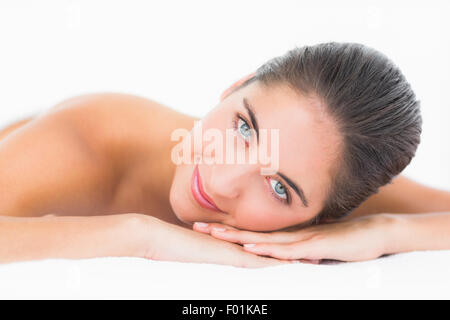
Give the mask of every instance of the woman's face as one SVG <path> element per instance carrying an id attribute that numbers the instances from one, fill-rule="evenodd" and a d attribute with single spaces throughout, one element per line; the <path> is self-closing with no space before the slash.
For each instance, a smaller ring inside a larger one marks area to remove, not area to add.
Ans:
<path id="1" fill-rule="evenodd" d="M 170 192 L 170 203 L 179 220 L 189 224 L 196 222 L 217 222 L 243 229 L 257 231 L 271 231 L 307 222 L 314 218 L 322 208 L 331 179 L 331 172 L 339 150 L 340 137 L 333 120 L 328 117 L 318 99 L 300 95 L 285 85 L 276 85 L 269 88 L 256 81 L 223 97 L 219 104 L 201 120 L 203 136 L 201 149 L 194 150 L 194 129 L 183 140 L 184 145 L 192 146 L 189 156 L 190 162 L 177 165 Z M 258 157 L 257 161 L 250 161 L 249 156 L 244 156 L 245 162 L 226 162 L 225 155 L 233 151 L 235 160 L 239 155 L 248 154 L 251 146 L 264 147 L 272 160 L 271 166 L 264 162 Z M 217 155 L 217 149 L 207 147 L 213 140 L 206 141 L 204 133 L 213 128 L 223 137 L 222 152 L 224 159 L 221 163 L 205 163 L 205 159 L 211 159 Z M 274 167 L 275 156 L 279 157 L 274 172 L 268 175 L 262 175 L 261 168 Z M 231 147 L 226 142 L 227 131 L 233 134 L 236 143 Z M 271 132 L 278 132 L 278 148 L 271 149 L 276 143 L 272 140 Z M 262 140 L 263 129 L 266 129 L 267 137 L 265 145 Z M 203 162 L 196 164 L 193 157 L 200 155 Z M 204 200 L 212 201 L 220 211 L 216 210 Z"/>

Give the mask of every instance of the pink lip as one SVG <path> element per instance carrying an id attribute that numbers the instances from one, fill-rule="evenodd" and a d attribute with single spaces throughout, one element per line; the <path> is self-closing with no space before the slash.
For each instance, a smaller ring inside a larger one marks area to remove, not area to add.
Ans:
<path id="1" fill-rule="evenodd" d="M 198 165 L 196 165 L 191 179 L 191 191 L 195 199 L 199 204 L 201 207 L 212 210 L 220 212 L 223 212 L 215 205 L 213 201 L 204 191 L 202 186 L 201 179 L 199 174 Z"/>

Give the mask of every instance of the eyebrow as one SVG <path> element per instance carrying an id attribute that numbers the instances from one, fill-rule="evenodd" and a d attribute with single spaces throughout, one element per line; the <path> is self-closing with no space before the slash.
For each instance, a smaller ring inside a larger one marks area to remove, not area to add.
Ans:
<path id="1" fill-rule="evenodd" d="M 277 172 L 278 175 L 283 178 L 286 182 L 297 194 L 305 207 L 308 207 L 308 201 L 305 196 L 303 190 L 294 182 L 286 176 L 283 174 L 279 172 Z M 245 107 L 249 115 L 252 125 L 256 132 L 257 136 L 257 140 L 259 143 L 259 128 L 256 116 L 256 114 L 253 107 L 244 96 L 243 101 L 244 107 Z"/>
<path id="2" fill-rule="evenodd" d="M 277 172 L 277 174 L 283 178 L 286 182 L 297 194 L 300 198 L 302 202 L 305 207 L 308 207 L 308 201 L 305 196 L 303 191 L 302 188 L 298 187 L 298 185 L 286 176 L 280 172 Z"/>

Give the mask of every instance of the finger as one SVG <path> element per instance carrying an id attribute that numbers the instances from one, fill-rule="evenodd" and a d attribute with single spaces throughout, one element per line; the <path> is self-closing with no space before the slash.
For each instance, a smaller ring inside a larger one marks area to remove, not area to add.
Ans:
<path id="1" fill-rule="evenodd" d="M 289 261 L 292 263 L 297 263 L 314 264 L 319 264 L 321 263 L 321 259 L 297 259 L 293 260 L 286 260 Z"/>
<path id="2" fill-rule="evenodd" d="M 320 264 L 321 260 L 322 259 L 299 259 L 300 262 L 308 264 Z"/>
<path id="3" fill-rule="evenodd" d="M 215 223 L 195 222 L 193 225 L 193 230 L 196 231 L 204 233 L 210 233 L 212 229 L 213 228 L 229 230 L 239 230 L 235 228 L 224 224 L 216 223 Z"/>
<path id="4" fill-rule="evenodd" d="M 281 243 L 283 244 L 272 243 L 268 243 L 244 244 L 244 250 L 258 255 L 269 256 L 279 259 L 291 260 L 300 259 L 316 260 L 322 258 L 317 251 L 314 247 L 313 242 L 309 241 L 303 241 L 303 242 Z"/>
<path id="5" fill-rule="evenodd" d="M 302 240 L 307 235 L 299 232 L 294 233 L 290 232 L 271 232 L 269 233 L 240 230 L 236 230 L 223 228 L 212 228 L 210 232 L 211 236 L 219 239 L 224 240 L 235 243 L 243 244 L 248 243 L 287 243 Z"/>

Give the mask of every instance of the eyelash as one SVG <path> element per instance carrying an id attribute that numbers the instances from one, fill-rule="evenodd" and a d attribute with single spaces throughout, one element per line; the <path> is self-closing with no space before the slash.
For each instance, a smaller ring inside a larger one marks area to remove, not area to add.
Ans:
<path id="1" fill-rule="evenodd" d="M 246 123 L 247 126 L 251 129 L 253 128 L 250 126 L 248 121 L 243 116 L 236 112 L 232 120 L 232 124 L 235 131 L 236 131 L 240 131 L 239 130 L 238 125 L 239 120 L 241 120 Z M 249 141 L 244 139 L 245 143 L 248 148 L 249 145 Z M 239 132 L 240 136 L 241 135 L 242 138 L 242 136 Z"/>
<path id="2" fill-rule="evenodd" d="M 270 177 L 266 177 L 266 180 L 268 184 L 269 188 L 270 191 L 274 198 L 284 204 L 290 204 L 290 198 L 291 200 L 290 194 L 288 190 L 283 183 L 279 179 L 275 179 Z M 286 193 L 286 199 L 281 198 L 277 195 L 273 189 L 271 184 L 270 179 L 272 179 L 280 183 L 284 189 Z M 232 120 L 232 125 L 235 130 L 235 131 L 239 131 L 238 124 L 239 120 L 242 120 L 251 130 L 252 128 L 248 121 L 240 114 L 236 112 Z M 247 140 L 245 140 L 239 132 L 239 134 L 245 141 L 246 146 L 248 147 L 249 143 Z"/>
<path id="3" fill-rule="evenodd" d="M 285 186 L 280 180 L 269 177 L 266 177 L 267 182 L 269 185 L 269 189 L 272 194 L 275 198 L 277 200 L 287 205 L 290 204 L 290 194 L 288 190 Z M 271 184 L 270 179 L 272 179 L 280 183 L 283 187 L 286 193 L 286 199 L 281 198 L 278 196 L 277 195 L 273 189 Z"/>

